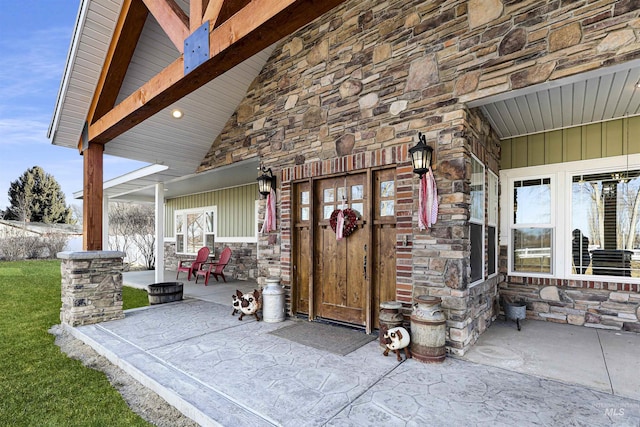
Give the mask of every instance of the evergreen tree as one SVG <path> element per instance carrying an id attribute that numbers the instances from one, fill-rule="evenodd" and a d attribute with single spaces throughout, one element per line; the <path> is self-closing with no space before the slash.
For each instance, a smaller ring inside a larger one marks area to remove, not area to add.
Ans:
<path id="1" fill-rule="evenodd" d="M 10 205 L 7 209 L 6 219 L 25 220 L 32 222 L 55 223 L 71 223 L 72 211 L 70 207 L 66 206 L 64 194 L 61 190 L 60 186 L 52 175 L 48 174 L 38 165 L 25 171 L 16 181 L 11 182 L 8 194 Z"/>

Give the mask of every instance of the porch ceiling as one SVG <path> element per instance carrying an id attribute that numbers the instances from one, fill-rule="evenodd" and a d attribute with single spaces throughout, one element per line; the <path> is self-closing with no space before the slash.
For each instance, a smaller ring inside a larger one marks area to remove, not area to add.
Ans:
<path id="1" fill-rule="evenodd" d="M 106 144 L 104 153 L 154 165 L 104 183 L 108 195 L 133 194 L 133 189 L 144 198 L 145 188 L 154 186 L 156 182 L 167 182 L 193 175 L 215 140 L 246 94 L 248 87 L 260 72 L 273 50 L 272 45 L 202 87 Z M 82 0 L 77 24 L 59 97 L 48 134 L 53 144 L 76 149 L 122 4 L 123 0 Z M 153 16 L 149 14 L 117 99 L 117 104 L 180 56 L 178 51 Z M 233 175 L 221 180 L 231 185 L 249 182 L 243 167 L 227 171 Z M 183 112 L 182 119 L 174 119 L 170 113 L 177 108 Z M 184 10 L 189 11 L 188 1 L 176 0 Z M 257 176 L 253 163 L 249 168 L 252 181 Z M 188 193 L 198 192 L 199 185 L 194 184 Z M 82 198 L 82 191 L 73 195 Z M 215 179 L 221 181 L 220 175 Z"/>
<path id="2" fill-rule="evenodd" d="M 579 75 L 509 92 L 469 103 L 469 107 L 479 107 L 501 139 L 565 128 L 626 117 L 640 114 L 640 61 L 636 60 L 627 63 L 588 72 Z"/>

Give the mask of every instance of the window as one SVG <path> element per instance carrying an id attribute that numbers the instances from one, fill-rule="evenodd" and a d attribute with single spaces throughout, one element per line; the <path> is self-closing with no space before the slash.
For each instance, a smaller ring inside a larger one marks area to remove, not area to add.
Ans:
<path id="1" fill-rule="evenodd" d="M 522 273 L 537 273 L 548 274 L 552 273 L 553 233 L 553 227 L 551 223 L 551 177 L 536 179 L 518 180 L 513 183 L 513 219 L 511 231 L 511 249 L 512 271 Z"/>
<path id="2" fill-rule="evenodd" d="M 216 206 L 203 208 L 184 210 L 177 210 L 175 214 L 176 253 L 196 254 L 201 247 L 206 246 L 214 253 L 215 236 L 217 225 Z"/>
<path id="3" fill-rule="evenodd" d="M 497 265 L 498 255 L 497 251 L 498 201 L 498 177 L 493 172 L 489 171 L 488 174 L 488 187 L 487 185 L 488 195 L 487 222 L 487 244 L 488 242 L 487 253 L 488 275 L 491 276 L 497 273 Z"/>
<path id="4" fill-rule="evenodd" d="M 471 197 L 470 216 L 470 235 L 471 249 L 470 253 L 471 279 L 472 283 L 483 279 L 484 267 L 484 202 L 485 197 L 484 174 L 484 166 L 474 157 L 472 157 Z"/>
<path id="5" fill-rule="evenodd" d="M 640 206 L 640 170 L 622 171 L 615 170 L 611 172 L 575 175 L 571 176 L 571 199 L 572 209 L 571 226 L 567 238 L 571 240 L 571 273 L 581 275 L 622 276 L 624 277 L 640 276 L 635 260 L 637 248 L 640 248 L 640 220 L 638 211 Z"/>

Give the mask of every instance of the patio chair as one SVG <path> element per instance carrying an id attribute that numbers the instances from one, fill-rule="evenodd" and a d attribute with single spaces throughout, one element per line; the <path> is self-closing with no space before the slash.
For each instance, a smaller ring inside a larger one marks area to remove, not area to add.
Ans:
<path id="1" fill-rule="evenodd" d="M 223 271 L 226 266 L 229 262 L 232 252 L 229 247 L 225 247 L 221 253 L 218 262 L 208 263 L 204 264 L 201 269 L 195 272 L 196 276 L 196 284 L 199 276 L 204 276 L 205 280 L 205 286 L 208 285 L 209 276 L 212 275 L 218 282 L 218 276 L 222 277 L 223 280 L 226 284 L 226 279 Z"/>
<path id="2" fill-rule="evenodd" d="M 209 247 L 203 247 L 199 249 L 195 260 L 181 260 L 178 267 L 177 272 L 176 278 L 177 280 L 180 272 L 186 272 L 188 275 L 188 280 L 190 281 L 192 275 L 199 271 L 202 265 L 207 262 L 210 252 Z"/>

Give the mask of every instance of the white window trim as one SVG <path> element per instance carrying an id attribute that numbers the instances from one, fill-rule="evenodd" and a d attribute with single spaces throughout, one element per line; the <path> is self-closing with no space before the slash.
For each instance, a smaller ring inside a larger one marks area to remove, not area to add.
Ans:
<path id="1" fill-rule="evenodd" d="M 472 218 L 470 208 L 469 221 L 470 224 L 469 229 L 469 238 L 471 241 L 471 223 L 481 225 L 481 234 L 482 238 L 481 247 L 482 261 L 481 266 L 481 274 L 480 278 L 470 283 L 470 287 L 483 283 L 486 279 L 485 272 L 486 254 L 485 249 L 486 218 L 487 216 L 486 205 L 485 201 L 487 196 L 486 175 L 486 167 L 473 153 L 470 157 L 482 166 L 482 178 L 483 194 L 481 203 L 482 205 L 481 209 L 482 217 L 480 221 Z M 473 166 L 472 169 L 472 174 L 473 172 Z"/>
<path id="2" fill-rule="evenodd" d="M 200 213 L 204 214 L 207 212 L 213 212 L 214 216 L 213 232 L 204 232 L 204 239 L 201 246 L 204 246 L 206 241 L 206 236 L 210 234 L 214 235 L 215 242 L 220 242 L 221 240 L 217 238 L 217 223 L 218 221 L 217 206 L 207 206 L 205 207 L 174 210 L 174 237 L 176 241 L 176 250 L 177 248 L 177 235 L 178 237 L 177 224 L 178 224 L 177 217 L 180 215 L 186 215 L 196 213 Z M 182 255 L 196 255 L 196 253 L 186 252 L 176 252 L 177 254 Z M 185 241 L 184 243 L 184 247 L 188 247 Z M 182 233 L 186 238 L 186 233 Z M 186 226 L 186 221 L 184 223 Z"/>
<path id="3" fill-rule="evenodd" d="M 486 224 L 488 233 L 488 227 L 493 226 L 495 230 L 494 242 L 495 246 L 493 249 L 495 253 L 494 259 L 495 257 L 494 273 L 487 276 L 489 278 L 497 276 L 499 272 L 498 270 L 499 266 L 499 226 L 499 187 L 500 183 L 498 175 L 487 168 L 487 198 L 488 202 L 487 213 L 487 219 Z M 490 203 L 490 196 L 489 192 L 493 192 L 494 188 L 490 188 L 490 182 L 489 177 L 493 177 L 495 179 L 495 202 L 497 211 L 496 216 L 496 221 L 494 222 L 490 221 L 489 210 L 494 208 Z"/>
<path id="4" fill-rule="evenodd" d="M 571 225 L 572 213 L 571 177 L 577 174 L 593 174 L 628 169 L 640 169 L 640 154 L 633 154 L 620 156 L 520 168 L 500 170 L 500 184 L 502 188 L 500 199 L 500 224 L 499 241 L 501 246 L 507 246 L 508 260 L 508 274 L 512 276 L 518 276 L 581 280 L 626 283 L 638 283 L 639 279 L 620 276 L 588 276 L 573 274 L 571 270 L 571 242 L 568 237 L 568 229 Z M 547 177 L 552 178 L 551 185 L 551 220 L 554 225 L 554 231 L 553 235 L 554 249 L 552 257 L 552 274 L 519 273 L 511 271 L 511 238 L 510 231 L 513 220 L 513 182 L 517 180 L 542 178 Z"/>

